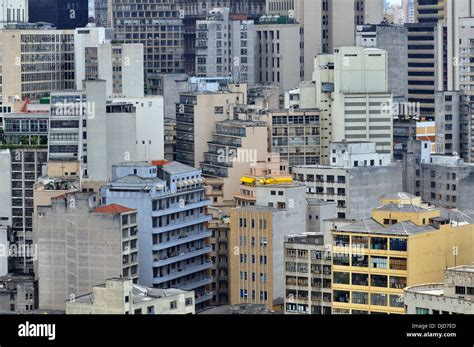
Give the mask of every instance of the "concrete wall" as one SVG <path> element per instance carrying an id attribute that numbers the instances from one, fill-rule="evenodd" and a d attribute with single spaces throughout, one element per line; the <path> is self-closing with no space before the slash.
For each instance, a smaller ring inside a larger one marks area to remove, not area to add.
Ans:
<path id="1" fill-rule="evenodd" d="M 349 179 L 347 190 L 347 214 L 346 218 L 359 219 L 365 219 L 370 218 L 371 210 L 380 206 L 380 198 L 384 195 L 397 193 L 403 191 L 402 176 L 402 165 L 397 164 L 388 166 L 380 167 L 354 168 L 350 170 Z"/>

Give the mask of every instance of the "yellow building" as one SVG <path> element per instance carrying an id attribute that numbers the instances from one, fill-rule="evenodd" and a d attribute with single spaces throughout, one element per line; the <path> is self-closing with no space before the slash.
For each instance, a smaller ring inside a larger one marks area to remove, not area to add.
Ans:
<path id="1" fill-rule="evenodd" d="M 460 215 L 449 220 L 442 217 L 439 209 L 421 203 L 420 199 L 401 193 L 399 197 L 395 196 L 382 198 L 382 206 L 372 211 L 372 219 L 355 222 L 339 229 L 332 230 L 333 240 L 333 260 L 332 264 L 333 280 L 333 291 L 332 300 L 333 314 L 370 314 L 382 313 L 403 314 L 405 311 L 403 297 L 405 287 L 425 283 L 442 282 L 445 269 L 456 265 L 469 264 L 474 261 L 474 225 L 463 221 Z"/>

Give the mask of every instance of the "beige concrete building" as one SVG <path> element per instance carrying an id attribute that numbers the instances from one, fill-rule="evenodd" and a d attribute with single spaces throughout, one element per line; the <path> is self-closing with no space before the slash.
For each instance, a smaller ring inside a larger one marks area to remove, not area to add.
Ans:
<path id="1" fill-rule="evenodd" d="M 259 121 L 231 120 L 227 120 L 215 123 L 216 129 L 212 134 L 212 138 L 208 143 L 208 149 L 204 154 L 204 160 L 200 164 L 204 176 L 223 179 L 223 201 L 232 201 L 240 178 L 259 162 L 265 160 L 267 152 L 267 123 Z"/>
<path id="2" fill-rule="evenodd" d="M 131 280 L 122 278 L 112 278 L 106 280 L 104 285 L 97 285 L 93 287 L 92 292 L 66 301 L 66 314 L 194 314 L 194 292 L 177 289 L 164 289 L 150 288 L 135 284 Z"/>
<path id="3" fill-rule="evenodd" d="M 176 134 L 177 138 L 176 151 L 176 160 L 187 165 L 198 168 L 205 158 L 205 154 L 208 149 L 208 142 L 212 141 L 217 122 L 229 119 L 234 107 L 239 104 L 247 104 L 247 84 L 240 85 L 230 85 L 227 91 L 209 92 L 182 93 L 177 107 L 176 122 Z"/>
<path id="4" fill-rule="evenodd" d="M 283 17 L 277 20 L 271 16 L 269 17 L 262 17 L 259 22 L 255 26 L 256 37 L 255 42 L 255 52 L 256 56 L 255 65 L 255 79 L 257 84 L 270 85 L 278 85 L 280 89 L 279 93 L 282 94 L 286 91 L 297 87 L 300 81 L 303 77 L 303 73 L 301 60 L 300 33 L 300 24 L 290 19 Z"/>
<path id="5" fill-rule="evenodd" d="M 54 30 L 45 25 L 25 24 L 24 25 L 12 26 L 0 31 L 0 92 L 3 101 L 11 101 L 28 99 L 37 100 L 53 91 L 70 89 L 74 89 L 74 30 Z"/>
<path id="6" fill-rule="evenodd" d="M 242 206 L 255 205 L 256 201 L 256 190 L 259 185 L 269 185 L 288 184 L 293 182 L 292 177 L 289 173 L 289 166 L 287 161 L 281 160 L 279 154 L 272 153 L 267 155 L 265 161 L 258 161 L 255 166 L 251 167 L 249 173 L 241 177 L 240 182 L 239 191 L 232 196 L 237 206 Z"/>
<path id="7" fill-rule="evenodd" d="M 99 207 L 97 195 L 93 193 L 71 193 L 51 199 L 51 206 L 37 206 L 38 230 L 38 253 L 39 305 L 39 309 L 56 310 L 65 310 L 66 300 L 74 298 L 91 292 L 93 287 L 103 283 L 108 278 L 122 276 L 136 282 L 138 278 L 138 232 L 136 211 L 119 205 L 111 205 Z"/>
<path id="8" fill-rule="evenodd" d="M 268 148 L 270 153 L 278 153 L 282 160 L 289 162 L 289 166 L 302 165 L 314 165 L 320 163 L 321 155 L 321 130 L 320 113 L 319 109 L 290 109 L 286 110 L 272 110 L 268 111 L 267 116 L 269 139 Z"/>
<path id="9" fill-rule="evenodd" d="M 283 304 L 284 296 L 284 276 L 283 243 L 285 235 L 306 231 L 307 213 L 304 186 L 292 184 L 285 185 L 257 187 L 257 201 L 255 206 L 248 206 L 232 209 L 231 214 L 231 228 L 229 241 L 230 297 L 230 305 L 242 303 L 265 304 L 269 310 Z"/>

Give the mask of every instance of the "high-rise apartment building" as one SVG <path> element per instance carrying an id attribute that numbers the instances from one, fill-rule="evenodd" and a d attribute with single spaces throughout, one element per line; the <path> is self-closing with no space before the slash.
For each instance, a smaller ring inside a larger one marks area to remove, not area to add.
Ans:
<path id="1" fill-rule="evenodd" d="M 435 283 L 442 280 L 444 270 L 456 264 L 466 264 L 472 261 L 473 247 L 472 241 L 474 226 L 453 215 L 449 219 L 442 218 L 440 210 L 421 203 L 421 198 L 402 195 L 381 200 L 382 206 L 373 210 L 371 219 L 363 220 L 332 230 L 333 241 L 332 260 L 332 314 L 405 314 L 404 288 L 424 283 Z"/>
<path id="2" fill-rule="evenodd" d="M 333 55 L 319 55 L 315 60 L 315 67 L 313 78 L 316 97 L 316 105 L 319 109 L 321 122 L 321 163 L 328 166 L 330 158 L 329 148 L 331 142 L 340 142 L 346 140 L 351 142 L 358 141 L 376 143 L 377 152 L 383 154 L 393 154 L 393 96 L 389 89 L 387 51 L 375 48 L 351 47 L 342 47 L 335 49 Z"/>
<path id="3" fill-rule="evenodd" d="M 212 281 L 209 271 L 212 265 L 209 256 L 211 249 L 209 242 L 210 232 L 206 227 L 211 218 L 207 213 L 208 201 L 205 197 L 201 171 L 177 162 L 167 163 L 159 167 L 144 163 L 129 162 L 115 165 L 113 169 L 113 179 L 101 188 L 102 204 L 115 203 L 136 209 L 138 214 L 138 226 L 141 231 L 138 236 L 140 253 L 139 260 L 139 283 L 146 286 L 165 289 L 170 288 L 178 288 L 184 290 L 194 290 L 196 310 L 202 310 L 207 306 L 212 297 L 209 286 Z"/>
<path id="4" fill-rule="evenodd" d="M 321 159 L 321 131 L 320 113 L 319 109 L 289 109 L 287 110 L 270 110 L 267 114 L 269 141 L 268 149 L 270 153 L 278 153 L 282 159 L 288 162 L 290 166 L 301 165 L 312 165 L 319 164 Z"/>
<path id="5" fill-rule="evenodd" d="M 84 27 L 87 25 L 89 16 L 88 0 L 28 0 L 29 8 L 28 12 L 29 14 L 29 20 L 31 23 L 38 22 L 43 22 L 50 23 L 58 29 L 74 29 Z"/>
<path id="6" fill-rule="evenodd" d="M 200 167 L 200 163 L 205 161 L 204 153 L 208 151 L 208 144 L 213 138 L 212 134 L 216 131 L 216 122 L 228 120 L 233 112 L 233 108 L 240 104 L 246 104 L 247 100 L 247 86 L 244 84 L 240 85 L 230 85 L 229 89 L 225 91 L 181 93 L 179 102 L 176 106 L 176 134 L 177 138 L 176 151 L 176 160 L 187 165 L 194 167 Z"/>
<path id="7" fill-rule="evenodd" d="M 285 236 L 284 242 L 285 278 L 285 314 L 331 314 L 332 280 L 331 265 L 331 253 L 326 245 L 323 233 L 302 233 L 293 235 Z"/>
<path id="8" fill-rule="evenodd" d="M 85 91 L 72 91 L 56 92 L 51 94 L 51 113 L 49 135 L 49 160 L 81 161 L 83 165 L 82 175 L 89 181 L 106 182 L 111 178 L 111 165 L 124 161 L 149 160 L 164 158 L 163 113 L 162 98 L 120 98 L 106 103 L 106 80 L 91 80 L 86 82 Z"/>
<path id="9" fill-rule="evenodd" d="M 47 96 L 52 91 L 74 89 L 74 30 L 55 30 L 44 24 L 21 24 L 10 26 L 0 32 L 0 69 L 1 73 L 0 84 L 0 93 L 4 102 L 23 100 L 27 98 L 31 100 L 38 100 L 42 97 Z"/>
<path id="10" fill-rule="evenodd" d="M 252 86 L 255 82 L 255 33 L 254 22 L 241 16 L 231 16 L 229 8 L 216 8 L 211 11 L 206 20 L 198 20 L 196 23 L 196 68 L 195 75 L 205 77 L 226 77 L 231 76 L 234 83 L 247 83 Z"/>
<path id="11" fill-rule="evenodd" d="M 303 77 L 302 72 L 300 34 L 300 25 L 292 19 L 285 17 L 262 17 L 255 25 L 256 38 L 255 39 L 255 76 L 257 84 L 270 85 L 279 85 L 281 95 L 286 91 L 297 87 L 300 81 Z"/>
<path id="12" fill-rule="evenodd" d="M 284 256 L 283 247 L 284 237 L 293 233 L 306 231 L 307 216 L 306 201 L 304 196 L 305 186 L 292 184 L 272 186 L 262 186 L 257 188 L 257 200 L 255 206 L 248 206 L 232 209 L 231 214 L 231 229 L 229 241 L 230 295 L 230 304 L 249 303 L 266 305 L 270 310 L 275 306 L 283 304 L 285 293 Z"/>
<path id="13" fill-rule="evenodd" d="M 157 1 L 139 0 L 132 2 L 134 3 L 113 0 L 112 5 L 112 26 L 114 30 L 114 40 L 120 43 L 141 43 L 144 48 L 145 76 L 151 73 L 178 73 L 183 71 L 183 60 L 184 48 L 183 35 L 184 31 L 183 22 L 184 15 L 179 12 L 179 7 L 174 1 L 170 0 Z"/>
<path id="14" fill-rule="evenodd" d="M 33 187 L 36 181 L 42 174 L 42 165 L 47 161 L 48 108 L 42 107 L 47 105 L 32 104 L 24 106 L 24 112 L 16 112 L 4 115 L 3 142 L 0 158 L 2 169 L 0 177 L 1 194 L 0 215 L 2 222 L 2 230 L 8 231 L 8 240 L 11 246 L 19 251 L 10 253 L 8 270 L 11 274 L 30 274 L 34 271 L 32 261 L 35 254 L 35 246 L 33 241 L 32 228 L 33 202 Z"/>
<path id="15" fill-rule="evenodd" d="M 466 163 L 458 156 L 440 155 L 431 155 L 429 163 L 422 164 L 421 176 L 422 200 L 435 204 L 436 206 L 451 209 L 458 209 L 465 213 L 474 214 L 474 202 L 472 198 L 474 191 L 474 164 Z"/>
<path id="16" fill-rule="evenodd" d="M 242 206 L 255 205 L 256 201 L 256 191 L 258 186 L 263 185 L 267 185 L 290 184 L 294 182 L 289 172 L 289 165 L 287 161 L 281 159 L 279 153 L 271 153 L 266 155 L 265 161 L 259 161 L 250 167 L 250 171 L 240 178 L 240 184 L 238 192 L 234 194 L 233 198 L 237 206 Z"/>
<path id="17" fill-rule="evenodd" d="M 94 15 L 95 23 L 97 27 L 104 27 L 108 28 L 112 27 L 112 1 L 114 0 L 94 0 Z"/>
<path id="18" fill-rule="evenodd" d="M 196 73 L 196 22 L 199 20 L 205 20 L 209 14 L 209 12 L 215 8 L 225 7 L 230 9 L 230 14 L 234 15 L 247 17 L 250 20 L 255 20 L 265 14 L 265 0 L 177 0 L 176 2 L 180 9 L 180 13 L 183 17 L 184 33 L 184 56 L 183 60 L 184 72 L 191 75 Z"/>
<path id="19" fill-rule="evenodd" d="M 51 199 L 51 206 L 41 206 L 37 207 L 38 229 L 38 250 L 39 308 L 43 309 L 64 311 L 66 307 L 66 301 L 91 292 L 93 287 L 104 283 L 107 278 L 122 277 L 131 279 L 135 284 L 138 279 L 138 242 L 137 211 L 129 208 L 114 204 L 98 207 L 98 199 L 95 193 L 71 193 L 64 196 Z"/>
<path id="20" fill-rule="evenodd" d="M 322 165 L 304 166 L 295 166 L 292 171 L 294 180 L 305 184 L 307 188 L 307 197 L 321 200 L 336 203 L 337 213 L 337 218 L 356 219 L 368 218 L 373 208 L 379 206 L 381 194 L 393 194 L 399 192 L 402 188 L 402 166 L 397 163 L 391 163 L 390 154 L 380 154 L 376 152 L 374 143 L 354 142 L 343 142 L 331 144 L 331 164 L 326 166 Z"/>
<path id="21" fill-rule="evenodd" d="M 302 70 L 304 73 L 304 80 L 310 80 L 313 72 L 313 64 L 315 56 L 322 53 L 332 53 L 336 47 L 345 46 L 353 46 L 355 42 L 356 25 L 369 24 L 377 24 L 383 21 L 384 15 L 384 5 L 383 0 L 334 0 L 330 1 L 322 0 L 269 0 L 266 4 L 266 13 L 270 15 L 276 15 L 287 16 L 296 20 L 301 25 L 301 37 L 303 49 L 301 54 Z"/>
<path id="22" fill-rule="evenodd" d="M 223 201 L 232 201 L 233 196 L 237 191 L 236 185 L 244 174 L 250 171 L 251 167 L 255 166 L 257 162 L 265 160 L 267 152 L 267 123 L 260 121 L 228 120 L 215 123 L 216 129 L 213 133 L 211 141 L 208 142 L 208 149 L 204 154 L 204 159 L 200 164 L 204 176 L 223 179 Z"/>
<path id="23" fill-rule="evenodd" d="M 357 26 L 356 39 L 356 45 L 364 47 L 374 47 L 387 51 L 387 60 L 389 91 L 392 93 L 394 98 L 405 100 L 408 92 L 408 65 L 407 61 L 408 57 L 408 53 L 407 30 L 405 26 L 387 24 L 387 23 L 373 25 L 363 25 Z"/>
<path id="24" fill-rule="evenodd" d="M 106 94 L 108 99 L 115 98 L 131 97 L 136 98 L 143 98 L 145 92 L 143 62 L 143 44 L 115 44 L 111 42 L 111 30 L 106 28 L 89 26 L 85 28 L 76 29 L 75 34 L 75 82 L 77 90 L 84 90 L 86 81 L 102 79 L 106 81 Z"/>

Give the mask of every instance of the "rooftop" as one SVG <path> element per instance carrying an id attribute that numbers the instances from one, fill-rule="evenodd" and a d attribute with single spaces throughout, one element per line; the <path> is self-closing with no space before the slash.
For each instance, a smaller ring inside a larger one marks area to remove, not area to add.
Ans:
<path id="1" fill-rule="evenodd" d="M 93 211 L 94 213 L 113 214 L 120 214 L 134 211 L 136 210 L 116 204 L 111 204 L 104 206 L 98 207 Z"/>
<path id="2" fill-rule="evenodd" d="M 381 211 L 402 212 L 410 212 L 415 213 L 431 211 L 435 211 L 437 209 L 435 208 L 430 208 L 413 204 L 386 204 L 375 209 L 375 211 Z"/>
<path id="3" fill-rule="evenodd" d="M 169 163 L 162 166 L 161 169 L 162 170 L 167 173 L 172 175 L 179 174 L 189 173 L 198 171 L 199 169 L 194 168 L 186 165 L 179 162 L 174 161 Z"/>
<path id="4" fill-rule="evenodd" d="M 250 304 L 244 303 L 246 304 L 229 305 L 221 306 L 209 309 L 202 312 L 199 314 L 215 314 L 220 315 L 224 314 L 228 315 L 251 314 L 274 314 L 276 313 L 267 309 L 266 305 L 254 304 Z"/>
<path id="5" fill-rule="evenodd" d="M 149 162 L 142 161 L 140 162 L 124 162 L 113 165 L 113 167 L 152 167 L 154 166 L 148 163 Z"/>
<path id="6" fill-rule="evenodd" d="M 336 232 L 362 233 L 363 234 L 374 234 L 389 235 L 406 236 L 429 232 L 437 231 L 437 229 L 430 225 L 419 226 L 415 224 L 410 221 L 405 221 L 394 224 L 390 226 L 385 226 L 372 219 L 366 219 L 353 223 L 341 228 Z"/>

